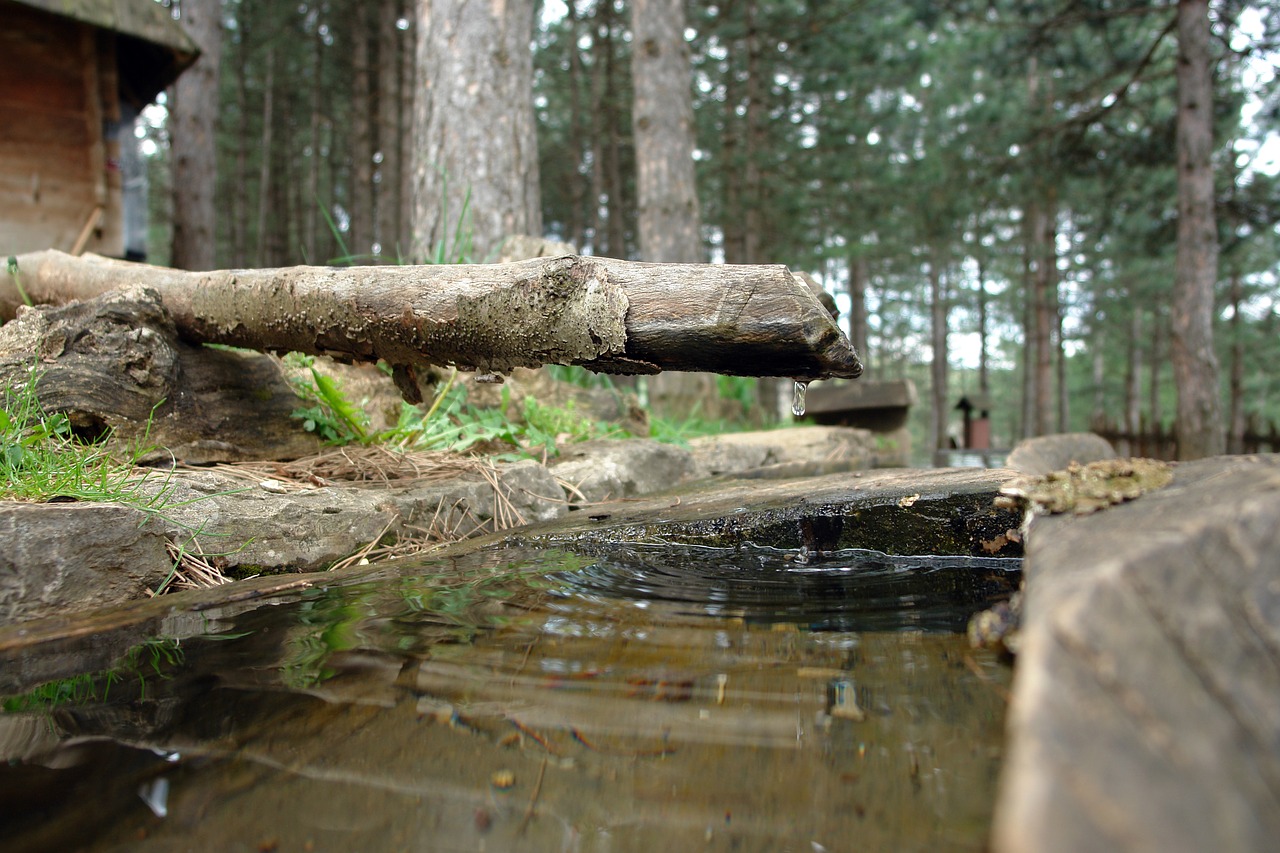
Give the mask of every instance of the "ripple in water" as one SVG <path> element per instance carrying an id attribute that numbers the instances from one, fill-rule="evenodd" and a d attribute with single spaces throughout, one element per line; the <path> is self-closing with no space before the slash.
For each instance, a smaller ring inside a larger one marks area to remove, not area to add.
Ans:
<path id="1" fill-rule="evenodd" d="M 749 622 L 784 622 L 801 624 L 812 630 L 870 631 L 911 629 L 962 632 L 972 612 L 1009 597 L 1021 579 L 1021 559 L 953 556 L 891 556 L 877 551 L 853 549 L 828 553 L 820 561 L 798 564 L 794 552 L 762 547 L 719 548 L 663 545 L 611 546 L 583 569 L 558 574 L 566 595 L 579 593 L 631 600 L 665 603 L 675 615 L 739 617 Z"/>

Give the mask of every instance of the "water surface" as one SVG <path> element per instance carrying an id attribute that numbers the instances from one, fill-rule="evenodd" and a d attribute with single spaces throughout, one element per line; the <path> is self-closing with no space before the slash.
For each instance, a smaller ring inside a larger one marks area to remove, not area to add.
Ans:
<path id="1" fill-rule="evenodd" d="M 999 761 L 1008 669 L 986 653 L 970 651 L 961 633 L 968 614 L 1008 594 L 1016 584 L 1017 560 L 907 559 L 854 551 L 814 558 L 775 550 L 613 546 L 575 552 L 507 549 L 402 567 L 395 576 L 317 588 L 210 619 L 198 637 L 148 637 L 111 665 L 7 697 L 0 723 L 0 836 L 7 850 L 892 850 L 985 849 Z"/>

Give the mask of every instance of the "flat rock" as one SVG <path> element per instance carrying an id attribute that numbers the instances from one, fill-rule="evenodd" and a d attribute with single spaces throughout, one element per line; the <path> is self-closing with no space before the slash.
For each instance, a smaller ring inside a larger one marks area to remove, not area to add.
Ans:
<path id="1" fill-rule="evenodd" d="M 549 464 L 551 472 L 564 483 L 570 501 L 574 504 L 601 502 L 650 494 L 669 489 L 685 481 L 694 471 L 693 455 L 689 450 L 647 439 L 612 440 L 601 439 L 568 446 L 562 450 L 561 456 Z"/>
<path id="2" fill-rule="evenodd" d="M 1067 468 L 1071 463 L 1086 464 L 1092 462 L 1117 458 L 1115 451 L 1105 439 L 1093 433 L 1066 433 L 1034 437 L 1020 441 L 1009 454 L 1005 465 L 1024 474 L 1041 475 Z"/>
<path id="3" fill-rule="evenodd" d="M 230 576 L 323 570 L 383 537 L 422 537 L 435 531 L 442 541 L 560 517 L 569 510 L 558 481 L 541 464 L 527 460 L 496 466 L 488 478 L 477 471 L 438 481 L 411 481 L 406 485 L 346 485 L 280 493 L 272 481 L 255 483 L 214 470 L 154 475 L 142 488 L 152 493 L 164 492 L 165 509 L 151 512 L 110 504 L 0 502 L 0 624 L 44 617 L 69 609 L 94 607 L 142 598 L 160 585 L 173 569 L 174 559 L 166 550 L 166 541 L 191 554 L 202 556 Z"/>
<path id="4" fill-rule="evenodd" d="M 1022 636 L 1008 725 L 1009 751 L 1002 775 L 994 832 L 996 851 L 1273 851 L 1280 829 L 1280 607 L 1280 457 L 1223 457 L 1178 466 L 1172 486 L 1092 515 L 1039 517 L 1030 526 Z"/>
<path id="5" fill-rule="evenodd" d="M 157 589 L 171 569 L 162 530 L 139 511 L 113 504 L 42 504 L 0 503 L 0 620 L 0 624 L 52 615 L 73 608 L 108 605 L 142 597 L 147 589 Z"/>
<path id="6" fill-rule="evenodd" d="M 526 460 L 495 466 L 492 480 L 475 471 L 439 481 L 332 486 L 280 494 L 270 483 L 248 484 L 215 471 L 195 472 L 169 481 L 168 507 L 159 520 L 168 536 L 200 553 L 217 555 L 227 571 L 239 574 L 321 570 L 383 536 L 420 535 L 435 526 L 454 537 L 555 518 L 568 511 L 559 483 L 541 464 Z"/>
<path id="7" fill-rule="evenodd" d="M 777 476 L 801 476 L 839 471 L 847 471 L 871 467 L 876 445 L 875 435 L 868 430 L 850 427 L 828 426 L 804 426 L 784 429 L 734 433 L 696 438 L 689 442 L 693 455 L 695 476 L 699 478 L 750 471 Z"/>

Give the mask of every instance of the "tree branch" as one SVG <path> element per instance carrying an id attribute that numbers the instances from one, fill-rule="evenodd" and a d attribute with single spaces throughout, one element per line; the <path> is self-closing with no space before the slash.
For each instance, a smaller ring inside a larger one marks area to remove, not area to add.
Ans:
<path id="1" fill-rule="evenodd" d="M 345 361 L 385 361 L 394 366 L 451 365 L 495 372 L 554 363 L 577 364 L 599 372 L 652 373 L 669 370 L 812 379 L 859 376 L 862 368 L 851 345 L 808 288 L 784 266 L 724 266 L 697 264 L 649 264 L 575 255 L 502 264 L 417 266 L 323 267 L 188 272 L 91 256 L 78 258 L 51 250 L 18 256 L 21 283 L 34 302 L 53 303 L 82 300 L 131 283 L 155 289 L 183 337 L 194 342 L 329 355 Z M 0 277 L 0 317 L 11 317 L 20 301 L 14 279 Z"/>

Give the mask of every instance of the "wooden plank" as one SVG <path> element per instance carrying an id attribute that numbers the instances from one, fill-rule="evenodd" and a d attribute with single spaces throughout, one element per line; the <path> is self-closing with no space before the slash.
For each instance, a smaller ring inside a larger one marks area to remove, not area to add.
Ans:
<path id="1" fill-rule="evenodd" d="M 148 0 L 40 0 L 15 0 L 15 2 L 66 20 L 72 20 L 132 36 L 167 48 L 179 54 L 189 55 L 193 59 L 198 53 L 198 49 L 187 34 L 173 19 L 168 7 Z"/>
<path id="2" fill-rule="evenodd" d="M 4 237 L 3 252 L 20 252 L 49 247 L 70 248 L 92 209 L 110 196 L 105 169 L 105 148 L 94 148 L 90 141 L 102 137 L 102 114 L 100 108 L 90 111 L 88 104 L 100 105 L 100 89 L 109 83 L 97 74 L 99 61 L 94 30 L 29 9 L 6 6 L 6 14 L 13 12 L 13 23 L 2 30 L 0 57 L 0 108 L 6 116 L 0 127 L 0 230 Z M 109 241 L 97 245 L 104 252 L 115 248 Z M 90 159 L 96 156 L 102 165 L 96 172 Z"/>

